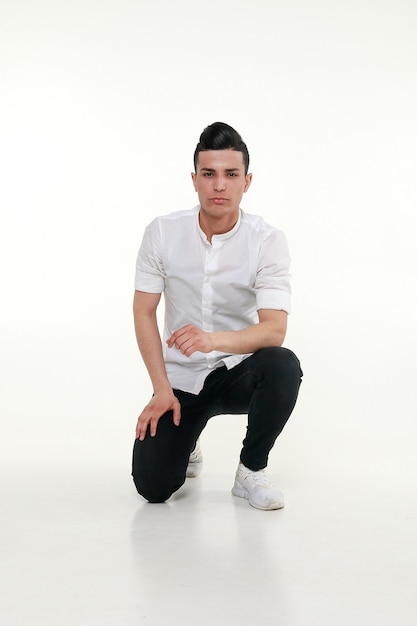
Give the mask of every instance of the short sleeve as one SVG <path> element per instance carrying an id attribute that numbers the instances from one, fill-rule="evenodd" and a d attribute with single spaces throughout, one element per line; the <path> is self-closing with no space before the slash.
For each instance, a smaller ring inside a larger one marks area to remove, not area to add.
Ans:
<path id="1" fill-rule="evenodd" d="M 157 219 L 148 225 L 145 230 L 142 242 L 137 256 L 135 280 L 135 290 L 151 293 L 163 293 L 165 286 L 165 274 L 163 265 L 161 235 L 159 220 Z"/>
<path id="2" fill-rule="evenodd" d="M 283 310 L 290 314 L 291 300 L 291 293 L 289 267 L 290 267 L 290 259 L 287 240 L 285 234 L 281 231 L 274 229 L 263 240 L 260 247 L 258 263 L 258 268 L 255 283 L 256 305 L 257 310 L 264 309 Z"/>

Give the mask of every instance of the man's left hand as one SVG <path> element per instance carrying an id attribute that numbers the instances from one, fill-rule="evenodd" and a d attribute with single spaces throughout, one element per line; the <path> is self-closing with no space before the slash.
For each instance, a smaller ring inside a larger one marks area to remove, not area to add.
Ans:
<path id="1" fill-rule="evenodd" d="M 212 333 L 206 332 L 190 324 L 175 331 L 166 342 L 169 348 L 175 347 L 180 350 L 182 354 L 189 356 L 198 351 L 204 353 L 211 352 L 214 348 L 212 344 Z"/>

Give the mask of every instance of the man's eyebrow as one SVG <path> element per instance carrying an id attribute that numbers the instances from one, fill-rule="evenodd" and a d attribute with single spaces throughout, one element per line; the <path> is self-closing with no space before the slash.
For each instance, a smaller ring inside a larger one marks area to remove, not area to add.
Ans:
<path id="1" fill-rule="evenodd" d="M 235 167 L 233 168 L 226 168 L 225 171 L 227 172 L 231 172 L 240 171 L 241 168 Z M 200 171 L 214 172 L 215 170 L 214 168 L 202 167 L 201 166 Z"/>

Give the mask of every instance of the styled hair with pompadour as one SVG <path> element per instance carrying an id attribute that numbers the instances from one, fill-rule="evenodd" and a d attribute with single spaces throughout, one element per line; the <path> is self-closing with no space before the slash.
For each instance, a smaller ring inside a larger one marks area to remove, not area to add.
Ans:
<path id="1" fill-rule="evenodd" d="M 249 166 L 249 153 L 246 145 L 242 139 L 241 135 L 233 128 L 228 124 L 221 122 L 215 122 L 205 128 L 200 137 L 199 142 L 196 147 L 194 154 L 194 167 L 197 172 L 198 156 L 200 152 L 212 150 L 222 150 L 231 149 L 242 153 L 245 170 L 245 176 L 248 172 Z"/>

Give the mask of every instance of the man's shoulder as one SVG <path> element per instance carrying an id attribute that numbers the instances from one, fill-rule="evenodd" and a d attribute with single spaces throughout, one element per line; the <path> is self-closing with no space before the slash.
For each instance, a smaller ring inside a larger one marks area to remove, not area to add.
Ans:
<path id="1" fill-rule="evenodd" d="M 249 230 L 267 235 L 267 234 L 272 233 L 281 232 L 277 227 L 272 225 L 265 220 L 262 216 L 254 214 L 246 213 L 245 211 L 241 211 L 241 224 Z"/>
<path id="2" fill-rule="evenodd" d="M 197 206 L 192 209 L 186 210 L 181 210 L 161 215 L 155 218 L 151 223 L 171 224 L 171 225 L 177 222 L 195 221 L 196 214 L 198 213 L 199 207 Z"/>

